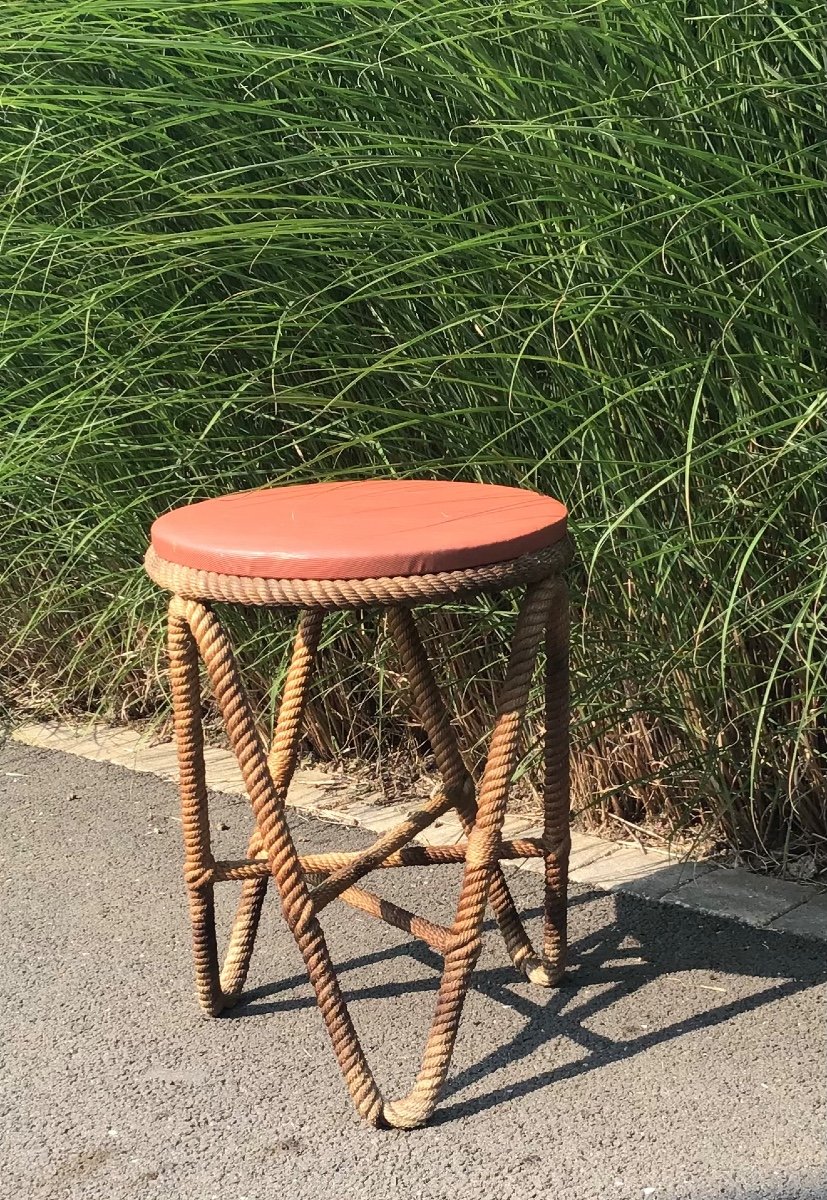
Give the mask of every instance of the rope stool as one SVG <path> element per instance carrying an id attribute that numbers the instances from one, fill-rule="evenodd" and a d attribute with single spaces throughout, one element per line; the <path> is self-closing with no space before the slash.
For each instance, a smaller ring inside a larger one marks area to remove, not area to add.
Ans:
<path id="1" fill-rule="evenodd" d="M 179 765 L 186 882 L 192 926 L 197 994 L 204 1013 L 215 1017 L 238 1000 L 246 978 L 268 881 L 274 880 L 288 926 L 300 950 L 355 1109 L 371 1124 L 414 1129 L 431 1116 L 446 1076 L 470 975 L 479 954 L 486 904 L 490 903 L 514 966 L 532 982 L 546 988 L 559 982 L 565 966 L 567 869 L 569 848 L 568 745 L 568 598 L 562 573 L 572 557 L 563 505 L 522 489 L 463 483 L 388 480 L 292 486 L 226 496 L 173 510 L 155 522 L 144 566 L 152 579 L 170 593 L 168 644 Z M 297 759 L 304 709 L 326 611 L 381 605 L 442 778 L 442 788 L 419 810 L 364 851 L 298 855 L 286 818 L 285 802 Z M 443 956 L 444 966 L 421 1068 L 408 1096 L 388 1103 L 378 1089 L 349 1015 L 318 916 L 336 899 L 422 939 Z M 412 606 L 519 587 L 524 591 L 485 768 L 478 788 L 465 764 L 412 612 Z M 295 607 L 301 614 L 272 744 L 265 749 L 228 639 L 211 602 Z M 249 794 L 256 825 L 245 859 L 218 862 L 211 852 L 201 716 L 200 659 L 203 663 Z M 501 835 L 510 782 L 519 761 L 521 729 L 538 651 L 545 644 L 544 836 L 504 842 Z M 452 926 L 438 925 L 359 886 L 369 871 L 464 861 L 463 879 Z M 533 856 L 545 859 L 545 909 L 543 953 L 535 952 L 515 908 L 499 862 Z M 223 966 L 218 961 L 213 896 L 215 883 L 240 880 L 240 898 Z M 413 837 L 450 809 L 456 810 L 468 840 L 462 845 L 411 846 Z"/>

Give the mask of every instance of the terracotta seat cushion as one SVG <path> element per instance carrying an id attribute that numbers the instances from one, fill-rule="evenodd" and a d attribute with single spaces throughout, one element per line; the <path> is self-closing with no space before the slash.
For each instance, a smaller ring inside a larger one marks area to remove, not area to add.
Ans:
<path id="1" fill-rule="evenodd" d="M 524 489 L 472 483 L 423 480 L 379 480 L 293 485 L 229 495 L 178 508 L 157 519 L 152 528 L 152 546 L 161 559 L 189 568 L 238 576 L 301 580 L 356 579 L 437 573 L 487 565 L 545 549 L 566 535 L 567 510 L 560 502 Z"/>

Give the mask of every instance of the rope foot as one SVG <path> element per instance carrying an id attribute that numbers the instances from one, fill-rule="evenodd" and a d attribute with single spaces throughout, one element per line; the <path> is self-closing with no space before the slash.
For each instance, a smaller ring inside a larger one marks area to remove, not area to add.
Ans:
<path id="1" fill-rule="evenodd" d="M 411 1113 L 401 1102 L 391 1102 L 383 1105 L 379 1119 L 372 1123 L 379 1128 L 392 1128 L 410 1130 L 424 1126 L 431 1114 L 426 1112 Z"/>
<path id="2" fill-rule="evenodd" d="M 560 985 L 565 976 L 565 967 L 552 968 L 549 964 L 540 963 L 525 972 L 527 978 L 531 983 L 544 988 L 551 988 Z"/>

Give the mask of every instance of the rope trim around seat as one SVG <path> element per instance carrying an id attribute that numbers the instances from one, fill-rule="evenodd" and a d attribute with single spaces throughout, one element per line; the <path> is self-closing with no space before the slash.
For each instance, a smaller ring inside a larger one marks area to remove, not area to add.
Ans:
<path id="1" fill-rule="evenodd" d="M 159 586 L 185 599 L 221 601 L 252 605 L 295 606 L 306 608 L 338 609 L 368 605 L 419 604 L 488 591 L 500 591 L 520 584 L 533 583 L 560 573 L 570 564 L 574 552 L 572 540 L 567 536 L 544 550 L 503 562 L 461 570 L 422 575 L 358 579 L 323 580 L 275 579 L 231 575 L 199 570 L 173 563 L 160 557 L 150 545 L 143 562 L 148 575 Z"/>

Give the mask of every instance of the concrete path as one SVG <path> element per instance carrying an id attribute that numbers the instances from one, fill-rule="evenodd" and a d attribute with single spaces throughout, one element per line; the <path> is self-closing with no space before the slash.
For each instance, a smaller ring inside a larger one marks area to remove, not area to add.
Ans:
<path id="1" fill-rule="evenodd" d="M 174 785 L 150 775 L 10 743 L 0 750 L 0 1038 L 0 1197 L 162 1200 L 301 1200 L 401 1197 L 428 1200 L 638 1200 L 822 1200 L 827 1194 L 827 965 L 824 944 L 618 893 L 572 887 L 572 967 L 566 987 L 547 994 L 515 977 L 495 932 L 489 934 L 467 1003 L 447 1092 L 432 1126 L 412 1133 L 367 1130 L 353 1115 L 292 941 L 271 900 L 254 961 L 248 1002 L 217 1022 L 200 1019 L 193 997 Z M 382 1084 L 392 1094 L 408 1088 L 432 1006 L 439 961 L 426 947 L 335 904 L 324 917 L 354 1015 Z M 384 874 L 382 891 L 441 920 L 450 919 L 455 867 Z M 243 849 L 249 825 L 246 805 L 238 796 L 217 796 L 213 816 L 218 852 L 230 857 Z M 370 836 L 298 814 L 294 826 L 301 847 L 360 846 Z M 511 870 L 517 900 L 536 916 L 541 901 L 537 876 Z M 235 889 L 224 885 L 220 913 L 229 917 Z"/>

